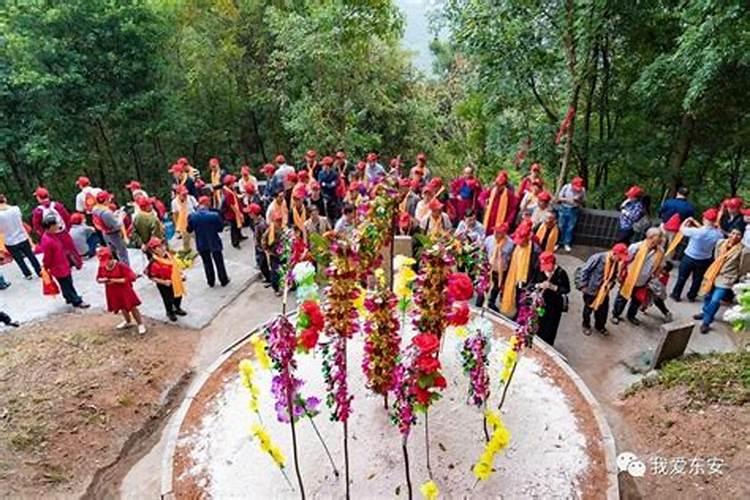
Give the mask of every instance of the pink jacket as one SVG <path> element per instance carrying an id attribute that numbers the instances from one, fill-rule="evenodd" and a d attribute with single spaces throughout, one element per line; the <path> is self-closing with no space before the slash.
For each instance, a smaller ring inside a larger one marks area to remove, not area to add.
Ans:
<path id="1" fill-rule="evenodd" d="M 71 268 L 70 263 L 67 257 L 62 243 L 57 235 L 45 232 L 40 241 L 38 248 L 44 254 L 43 259 L 43 265 L 54 278 L 63 278 L 71 275 Z"/>

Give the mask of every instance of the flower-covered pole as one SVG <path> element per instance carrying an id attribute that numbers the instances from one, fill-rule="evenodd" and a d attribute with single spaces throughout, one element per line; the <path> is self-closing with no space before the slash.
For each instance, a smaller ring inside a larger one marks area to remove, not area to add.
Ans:
<path id="1" fill-rule="evenodd" d="M 325 318 L 325 331 L 328 341 L 320 346 L 323 356 L 323 372 L 327 390 L 326 402 L 332 412 L 331 420 L 342 422 L 344 434 L 344 452 L 346 491 L 346 498 L 350 496 L 349 460 L 348 453 L 348 419 L 351 413 L 351 401 L 353 397 L 349 393 L 347 378 L 347 340 L 353 337 L 358 328 L 358 313 L 354 303 L 359 295 L 357 279 L 359 260 L 349 241 L 342 239 L 331 242 L 331 264 L 326 272 L 329 279 L 324 310 Z"/>
<path id="2" fill-rule="evenodd" d="M 369 317 L 364 326 L 366 334 L 362 367 L 369 389 L 384 398 L 384 408 L 388 410 L 388 393 L 392 385 L 393 374 L 396 365 L 400 347 L 399 322 L 397 315 L 397 307 L 398 299 L 386 282 L 383 270 L 376 270 L 376 282 L 365 299 L 364 306 L 369 313 Z"/>
<path id="3" fill-rule="evenodd" d="M 299 466 L 299 460 L 295 424 L 296 419 L 303 415 L 315 410 L 318 403 L 315 398 L 303 399 L 298 392 L 304 381 L 298 378 L 293 373 L 297 366 L 294 357 L 294 353 L 297 346 L 297 339 L 294 327 L 286 316 L 281 315 L 269 325 L 267 336 L 270 356 L 273 362 L 274 369 L 277 373 L 272 380 L 272 391 L 276 399 L 277 419 L 282 422 L 288 422 L 291 428 L 294 463 L 301 496 L 304 500 L 305 493 Z"/>
<path id="4" fill-rule="evenodd" d="M 259 409 L 259 404 L 260 390 L 255 381 L 255 370 L 252 362 L 248 359 L 242 359 L 239 364 L 240 379 L 243 386 L 248 389 L 250 396 L 249 409 L 256 414 L 258 421 L 251 428 L 251 433 L 258 441 L 261 450 L 268 454 L 276 464 L 290 488 L 294 490 L 285 469 L 286 459 L 278 446 L 271 440 L 270 436 L 264 427 Z M 263 368 L 267 369 L 262 361 L 259 362 Z"/>
<path id="5" fill-rule="evenodd" d="M 490 395 L 490 379 L 488 370 L 489 362 L 489 355 L 491 347 L 490 338 L 492 327 L 488 320 L 480 317 L 475 319 L 471 329 L 475 333 L 466 338 L 460 352 L 463 371 L 469 378 L 468 402 L 473 405 L 486 410 L 487 402 Z M 483 419 L 483 429 L 486 441 L 490 440 L 486 416 Z"/>
<path id="6" fill-rule="evenodd" d="M 292 270 L 291 275 L 296 286 L 296 297 L 298 305 L 298 310 L 296 319 L 297 337 L 297 352 L 306 354 L 314 350 L 318 344 L 318 340 L 325 324 L 325 320 L 319 302 L 318 286 L 315 280 L 316 271 L 312 263 L 307 260 L 296 264 Z M 298 401 L 323 447 L 331 465 L 335 476 L 339 477 L 339 473 L 331 454 L 313 418 L 319 413 L 315 408 L 321 403 L 317 398 L 310 398 L 306 400 L 300 397 Z M 308 401 L 313 403 L 308 406 Z"/>

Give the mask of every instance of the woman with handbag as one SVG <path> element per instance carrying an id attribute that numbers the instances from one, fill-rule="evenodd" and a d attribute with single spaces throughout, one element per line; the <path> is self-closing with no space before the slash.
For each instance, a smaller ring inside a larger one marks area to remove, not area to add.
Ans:
<path id="1" fill-rule="evenodd" d="M 555 340 L 561 319 L 562 313 L 568 310 L 568 295 L 570 291 L 570 283 L 569 278 L 565 270 L 556 264 L 556 258 L 554 253 L 545 251 L 539 257 L 539 264 L 532 278 L 532 282 L 537 289 L 543 291 L 544 313 L 539 320 L 539 328 L 537 336 L 552 346 Z"/>

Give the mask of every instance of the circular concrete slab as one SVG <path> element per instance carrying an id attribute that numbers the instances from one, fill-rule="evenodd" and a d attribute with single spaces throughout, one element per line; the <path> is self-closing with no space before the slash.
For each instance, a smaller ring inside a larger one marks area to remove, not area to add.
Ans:
<path id="1" fill-rule="evenodd" d="M 481 411 L 466 404 L 468 381 L 462 372 L 458 352 L 462 340 L 449 335 L 441 353 L 443 371 L 449 383 L 442 400 L 435 404 L 429 415 L 431 456 L 434 477 L 444 497 L 563 498 L 618 498 L 613 440 L 598 406 L 580 380 L 549 347 L 540 342 L 522 356 L 501 415 L 512 436 L 510 446 L 496 458 L 494 475 L 487 481 L 476 485 L 471 469 L 484 448 Z M 244 343 L 219 360 L 204 376 L 174 422 L 164 462 L 163 493 L 178 498 L 208 497 L 213 498 L 297 498 L 299 493 L 289 487 L 268 456 L 261 452 L 248 433 L 256 417 L 248 409 L 249 394 L 239 381 L 237 365 L 241 359 L 252 356 L 252 349 Z M 360 367 L 363 337 L 359 336 L 348 344 L 350 387 L 354 393 L 353 414 L 350 421 L 351 493 L 354 498 L 381 498 L 406 497 L 400 434 L 390 422 L 381 399 L 366 392 Z M 309 498 L 344 497 L 344 478 L 336 478 L 310 423 L 304 420 L 297 423 L 301 472 Z M 287 456 L 287 472 L 295 487 L 289 426 L 276 421 L 270 389 L 270 372 L 258 372 L 257 378 L 263 388 L 261 412 L 266 428 Z M 421 415 L 409 438 L 411 473 L 416 498 L 418 485 L 429 479 L 425 462 L 424 419 Z M 513 326 L 499 318 L 491 315 L 495 330 L 490 367 L 493 384 L 492 406 L 498 403 L 500 360 Z M 325 397 L 319 357 L 299 356 L 299 375 L 306 381 L 303 394 Z M 340 469 L 343 461 L 341 424 L 330 422 L 326 408 L 315 420 Z"/>

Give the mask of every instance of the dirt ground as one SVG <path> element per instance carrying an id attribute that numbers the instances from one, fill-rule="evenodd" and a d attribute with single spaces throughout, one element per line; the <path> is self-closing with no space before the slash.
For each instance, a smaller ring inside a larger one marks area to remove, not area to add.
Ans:
<path id="1" fill-rule="evenodd" d="M 618 451 L 631 451 L 646 465 L 644 477 L 631 477 L 621 472 L 621 494 L 623 499 L 652 498 L 674 499 L 713 498 L 735 499 L 750 498 L 750 414 L 750 405 L 700 404 L 689 394 L 683 385 L 671 388 L 653 387 L 641 390 L 621 402 L 619 407 L 626 435 L 618 436 Z"/>
<path id="2" fill-rule="evenodd" d="M 125 454 L 136 436 L 145 434 L 165 417 L 171 400 L 181 398 L 176 389 L 185 385 L 190 375 L 190 365 L 199 336 L 198 332 L 149 321 L 149 332 L 141 338 L 134 330 L 118 333 L 114 329 L 120 318 L 110 314 L 68 314 L 55 317 L 52 321 L 30 325 L 0 334 L 0 492 L 6 497 L 78 497 L 85 493 L 95 475 L 101 475 L 109 465 Z"/>

